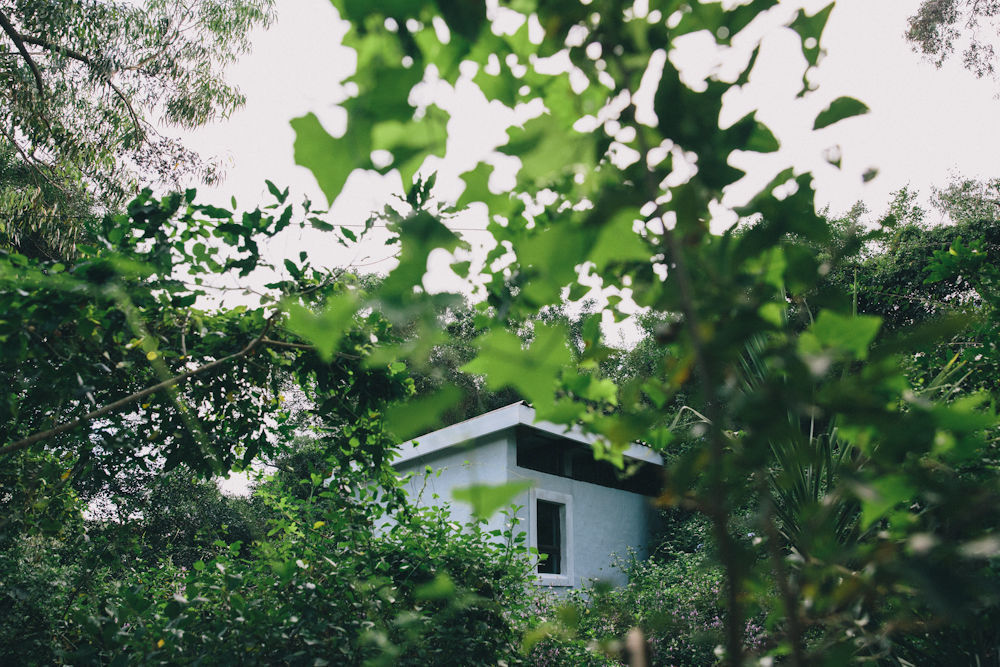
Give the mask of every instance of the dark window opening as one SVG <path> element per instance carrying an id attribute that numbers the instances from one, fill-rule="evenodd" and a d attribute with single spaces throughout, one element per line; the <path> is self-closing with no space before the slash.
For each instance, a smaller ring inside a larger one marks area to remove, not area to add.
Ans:
<path id="1" fill-rule="evenodd" d="M 522 426 L 517 429 L 516 459 L 518 467 L 649 496 L 657 496 L 662 488 L 659 466 L 627 460 L 625 470 L 620 470 L 609 462 L 595 460 L 593 451 L 589 446 L 552 435 L 542 433 L 529 427 Z"/>
<path id="2" fill-rule="evenodd" d="M 539 560 L 537 572 L 541 574 L 562 574 L 562 537 L 563 505 L 542 500 L 536 500 L 536 547 L 540 555 L 547 557 Z"/>

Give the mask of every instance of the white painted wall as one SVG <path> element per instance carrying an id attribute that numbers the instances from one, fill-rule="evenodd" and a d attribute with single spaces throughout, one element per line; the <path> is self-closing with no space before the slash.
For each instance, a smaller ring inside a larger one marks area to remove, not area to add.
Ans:
<path id="1" fill-rule="evenodd" d="M 413 474 L 407 485 L 413 502 L 425 505 L 437 505 L 450 501 L 454 520 L 464 522 L 471 520 L 470 506 L 452 499 L 452 490 L 476 484 L 502 484 L 510 481 L 530 480 L 533 488 L 515 498 L 514 503 L 523 507 L 519 514 L 521 525 L 528 533 L 529 543 L 535 542 L 531 512 L 536 496 L 562 503 L 567 497 L 566 542 L 569 552 L 563 556 L 573 565 L 569 577 L 541 576 L 542 583 L 547 585 L 581 587 L 598 578 L 619 586 L 626 582 L 625 574 L 613 567 L 613 555 L 626 556 L 629 548 L 635 549 L 639 558 L 644 558 L 655 520 L 655 512 L 646 496 L 522 468 L 516 465 L 516 444 L 513 428 L 476 437 L 461 446 L 435 449 L 425 455 L 409 458 L 396 464 L 399 474 Z M 489 530 L 503 527 L 506 518 L 497 513 L 489 521 Z M 428 465 L 433 471 L 432 475 L 424 472 Z"/>
<path id="2" fill-rule="evenodd" d="M 509 429 L 477 438 L 462 445 L 434 451 L 429 454 L 408 459 L 393 466 L 402 475 L 413 474 L 405 487 L 413 504 L 425 506 L 437 506 L 447 502 L 451 502 L 451 514 L 456 522 L 465 523 L 472 520 L 471 507 L 452 498 L 452 490 L 479 484 L 497 485 L 509 482 L 508 463 L 508 451 L 513 445 L 513 431 Z M 502 528 L 506 517 L 498 513 L 489 519 L 489 530 Z M 520 513 L 522 521 L 527 522 L 526 509 Z M 527 505 L 525 499 L 514 501 L 519 505 Z M 425 472 L 429 465 L 433 473 Z"/>

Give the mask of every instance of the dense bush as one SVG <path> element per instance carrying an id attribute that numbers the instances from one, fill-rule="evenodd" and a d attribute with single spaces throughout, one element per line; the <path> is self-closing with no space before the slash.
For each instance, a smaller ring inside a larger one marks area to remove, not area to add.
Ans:
<path id="1" fill-rule="evenodd" d="M 216 557 L 181 568 L 173 563 L 110 573 L 119 583 L 102 601 L 74 606 L 74 635 L 56 649 L 66 662 L 115 661 L 124 664 L 172 664 L 194 662 L 209 664 L 495 664 L 501 659 L 516 660 L 519 651 L 518 610 L 526 606 L 528 566 L 520 540 L 510 535 L 507 543 L 490 542 L 477 525 L 457 526 L 443 509 L 396 507 L 390 512 L 382 493 L 359 484 L 324 484 L 320 480 L 311 496 L 298 501 L 280 487 L 265 485 L 256 493 L 268 506 L 272 516 L 270 536 L 247 549 L 242 543 L 216 544 Z"/>

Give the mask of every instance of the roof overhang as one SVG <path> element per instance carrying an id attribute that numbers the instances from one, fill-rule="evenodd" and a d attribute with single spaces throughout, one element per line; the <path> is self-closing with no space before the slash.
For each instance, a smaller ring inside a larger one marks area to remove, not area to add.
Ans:
<path id="1" fill-rule="evenodd" d="M 401 454 L 393 463 L 395 465 L 428 456 L 449 448 L 468 444 L 480 438 L 521 425 L 591 446 L 599 438 L 583 432 L 578 426 L 569 427 L 542 420 L 536 421 L 536 411 L 524 402 L 518 402 L 466 420 L 413 439 L 402 444 L 399 450 Z M 633 444 L 623 453 L 628 459 L 663 466 L 663 458 L 651 449 L 639 444 Z"/>

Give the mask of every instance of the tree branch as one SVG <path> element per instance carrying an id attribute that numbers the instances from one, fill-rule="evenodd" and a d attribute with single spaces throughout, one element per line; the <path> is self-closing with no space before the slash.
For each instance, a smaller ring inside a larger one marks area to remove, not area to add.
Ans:
<path id="1" fill-rule="evenodd" d="M 315 346 L 308 344 L 288 342 L 267 338 L 263 338 L 260 342 L 263 344 L 278 347 L 308 351 L 315 351 Z M 361 356 L 353 355 L 349 353 L 336 351 L 334 355 L 341 357 L 354 360 L 360 360 Z"/>
<path id="2" fill-rule="evenodd" d="M 648 160 L 650 149 L 645 135 L 640 127 L 637 134 L 641 159 L 646 165 L 643 182 L 646 198 L 656 206 L 647 220 L 658 219 L 662 229 L 660 244 L 663 248 L 665 261 L 677 287 L 683 322 L 694 358 L 694 372 L 701 385 L 706 403 L 705 412 L 709 426 L 708 441 L 710 454 L 715 463 L 708 468 L 708 483 L 710 499 L 703 509 L 711 521 L 726 579 L 726 617 L 725 621 L 726 649 L 723 664 L 736 667 L 743 664 L 743 640 L 744 636 L 742 596 L 743 576 L 736 543 L 729 532 L 729 509 L 726 502 L 728 496 L 724 474 L 726 440 L 722 424 L 722 411 L 717 396 L 712 395 L 718 384 L 706 349 L 692 281 L 683 249 L 674 229 L 668 228 L 664 217 L 667 211 L 663 205 L 657 201 L 662 192 Z M 631 80 L 633 73 L 619 55 L 613 61 L 626 76 L 626 80 Z"/>
<path id="3" fill-rule="evenodd" d="M 279 347 L 311 351 L 316 349 L 313 345 L 275 340 L 269 338 L 265 338 L 260 341 L 264 344 Z"/>
<path id="4" fill-rule="evenodd" d="M 14 43 L 22 57 L 30 68 L 35 79 L 36 85 L 40 94 L 44 95 L 44 83 L 38 67 L 29 53 L 26 48 L 24 38 L 18 32 L 5 14 L 0 11 L 0 26 Z"/>
<path id="5" fill-rule="evenodd" d="M 262 332 L 240 351 L 173 377 L 94 410 L 78 418 L 6 445 L 0 448 L 0 455 L 4 455 L 24 449 L 36 443 L 76 428 L 88 422 L 132 404 L 156 392 L 182 383 L 194 377 L 214 370 L 230 362 L 250 354 L 264 341 L 279 311 L 269 318 Z"/>
<path id="6" fill-rule="evenodd" d="M 24 43 L 31 44 L 59 54 L 82 63 L 99 73 L 107 84 L 125 105 L 131 117 L 137 133 L 141 137 L 145 134 L 139 117 L 127 96 L 113 80 L 111 72 L 101 71 L 98 62 L 91 57 L 81 52 L 55 44 L 43 39 L 27 35 L 19 35 Z"/>
<path id="7" fill-rule="evenodd" d="M 65 189 L 54 180 L 47 175 L 45 173 L 39 165 L 38 160 L 29 155 L 17 141 L 14 135 L 4 131 L 5 136 L 10 140 L 11 144 L 24 160 L 26 165 L 52 186 L 64 194 L 67 194 Z"/>

